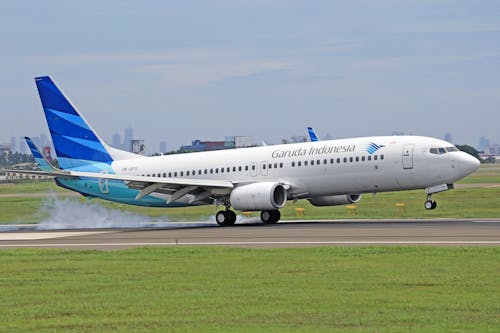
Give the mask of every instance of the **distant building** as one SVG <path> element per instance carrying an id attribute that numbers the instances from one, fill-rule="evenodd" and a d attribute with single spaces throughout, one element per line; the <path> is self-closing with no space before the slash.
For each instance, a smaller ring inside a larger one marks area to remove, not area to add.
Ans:
<path id="1" fill-rule="evenodd" d="M 145 155 L 146 153 L 146 149 L 144 144 L 144 140 L 131 140 L 130 143 L 130 150 L 131 152 L 136 154 Z"/>
<path id="2" fill-rule="evenodd" d="M 123 147 L 121 140 L 121 138 L 120 134 L 116 133 L 114 133 L 112 139 L 112 146 L 119 149 L 122 149 Z"/>
<path id="3" fill-rule="evenodd" d="M 131 147 L 131 143 L 134 138 L 133 130 L 130 125 L 129 127 L 125 129 L 124 137 L 123 142 L 123 149 L 128 149 L 126 148 Z"/>
<path id="4" fill-rule="evenodd" d="M 292 136 L 291 138 L 291 142 L 294 143 L 299 143 L 308 142 L 310 137 L 301 135 L 299 136 Z"/>
<path id="5" fill-rule="evenodd" d="M 481 136 L 479 139 L 479 143 L 478 150 L 481 151 L 485 151 L 490 145 L 490 140 L 486 138 Z"/>
<path id="6" fill-rule="evenodd" d="M 254 147 L 256 144 L 252 137 L 246 136 L 235 136 L 234 139 L 234 144 L 236 148 Z"/>
<path id="7" fill-rule="evenodd" d="M 226 137 L 226 141 L 208 141 L 194 140 L 191 145 L 186 145 L 180 147 L 179 151 L 184 152 L 191 152 L 212 151 L 217 150 L 232 149 L 236 147 L 235 142 L 235 137 Z"/>

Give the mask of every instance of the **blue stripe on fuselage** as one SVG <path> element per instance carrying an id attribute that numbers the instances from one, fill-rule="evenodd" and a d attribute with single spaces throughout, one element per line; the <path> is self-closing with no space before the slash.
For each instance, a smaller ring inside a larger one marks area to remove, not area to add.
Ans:
<path id="1" fill-rule="evenodd" d="M 101 186 L 105 186 L 96 179 L 88 179 L 84 178 L 78 179 L 72 179 L 56 178 L 56 183 L 58 186 L 78 192 L 87 197 L 94 197 L 119 203 L 141 206 L 154 207 L 183 207 L 188 206 L 187 204 L 177 203 L 172 203 L 167 205 L 166 201 L 149 195 L 137 201 L 135 198 L 139 192 L 138 190 L 128 188 L 123 181 L 113 180 L 108 180 L 106 185 L 107 193 L 103 193 Z"/>

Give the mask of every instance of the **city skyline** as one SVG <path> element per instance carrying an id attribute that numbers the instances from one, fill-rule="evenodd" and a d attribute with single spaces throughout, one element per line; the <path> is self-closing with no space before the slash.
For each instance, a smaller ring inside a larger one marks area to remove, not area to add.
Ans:
<path id="1" fill-rule="evenodd" d="M 188 146 L 195 141 L 226 141 L 230 138 L 239 136 L 222 136 L 218 138 L 208 138 L 200 137 L 195 135 L 190 141 L 177 146 L 169 146 L 170 148 L 166 150 L 168 139 L 157 142 L 151 142 L 145 141 L 146 150 L 147 154 L 166 153 L 179 150 L 184 146 Z M 469 145 L 480 151 L 487 153 L 488 148 L 499 150 L 500 142 L 495 142 L 485 136 L 481 136 L 477 138 L 476 142 L 462 142 L 458 143 L 453 140 L 454 134 L 448 131 L 438 138 L 450 142 L 456 145 Z M 134 129 L 129 125 L 121 130 L 124 134 L 122 141 L 119 129 L 111 135 L 111 140 L 102 139 L 115 148 L 131 151 L 130 143 L 134 140 L 143 140 L 134 136 Z M 273 145 L 302 142 L 309 137 L 305 134 L 291 134 L 286 137 L 281 138 L 276 142 L 266 141 L 262 139 L 250 137 L 254 143 L 258 142 Z M 14 141 L 15 152 L 28 153 L 28 148 L 25 143 L 24 137 L 20 136 L 18 142 L 16 137 L 11 137 L 10 141 L 0 141 L 0 145 L 4 146 L 9 144 L 12 146 Z M 45 133 L 41 133 L 37 136 L 31 136 L 34 143 L 41 148 L 46 146 L 50 146 L 53 152 L 53 146 L 49 135 Z M 329 140 L 336 139 L 329 133 L 319 134 L 320 140 Z M 390 135 L 414 135 L 414 133 L 402 131 L 393 131 Z"/>

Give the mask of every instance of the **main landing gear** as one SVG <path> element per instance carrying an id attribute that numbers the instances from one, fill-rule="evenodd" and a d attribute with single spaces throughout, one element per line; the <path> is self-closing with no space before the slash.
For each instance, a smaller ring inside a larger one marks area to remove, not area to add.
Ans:
<path id="1" fill-rule="evenodd" d="M 432 196 L 430 193 L 427 197 L 427 199 L 424 204 L 425 209 L 430 210 L 432 210 L 436 208 L 437 206 L 437 202 L 433 200 L 432 201 Z"/>
<path id="2" fill-rule="evenodd" d="M 260 215 L 261 219 L 264 224 L 274 224 L 278 222 L 281 216 L 280 211 L 278 210 L 270 210 L 266 211 L 262 211 Z"/>
<path id="3" fill-rule="evenodd" d="M 226 206 L 226 210 L 218 211 L 215 217 L 217 223 L 222 226 L 230 226 L 235 224 L 236 220 L 236 213 L 227 207 Z M 261 220 L 264 224 L 273 224 L 277 223 L 280 219 L 281 215 L 279 210 L 267 210 L 261 212 L 260 216 Z"/>
<path id="4" fill-rule="evenodd" d="M 219 211 L 216 215 L 216 221 L 219 225 L 223 226 L 227 226 L 234 225 L 236 221 L 236 213 L 228 208 L 224 211 Z"/>

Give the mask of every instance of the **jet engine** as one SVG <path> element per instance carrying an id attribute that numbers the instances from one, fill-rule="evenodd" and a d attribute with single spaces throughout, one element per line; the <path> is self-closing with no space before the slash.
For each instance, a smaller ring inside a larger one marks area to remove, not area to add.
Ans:
<path id="1" fill-rule="evenodd" d="M 230 193 L 230 202 L 232 207 L 237 210 L 247 210 L 251 211 L 262 210 L 262 211 L 269 210 L 275 210 L 281 208 L 285 205 L 287 198 L 286 190 L 282 184 L 275 182 L 257 182 L 259 183 L 254 183 L 237 187 Z"/>
<path id="2" fill-rule="evenodd" d="M 311 204 L 315 206 L 329 206 L 344 205 L 356 203 L 361 200 L 361 194 L 351 194 L 349 195 L 345 195 L 323 196 L 319 196 L 308 199 Z"/>

